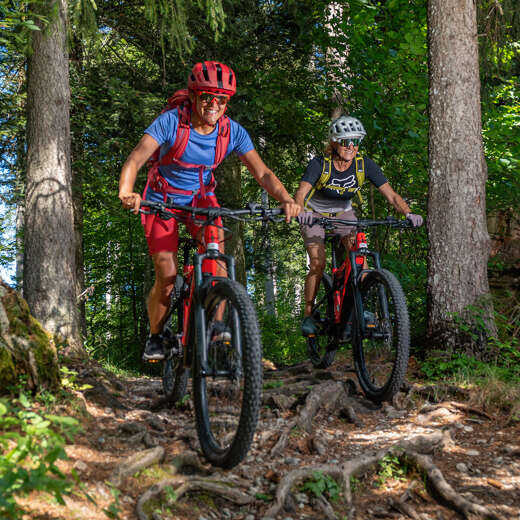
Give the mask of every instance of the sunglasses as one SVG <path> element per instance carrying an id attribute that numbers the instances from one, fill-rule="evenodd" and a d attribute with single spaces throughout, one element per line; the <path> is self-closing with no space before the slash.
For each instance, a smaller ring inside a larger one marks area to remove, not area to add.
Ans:
<path id="1" fill-rule="evenodd" d="M 229 100 L 229 96 L 225 95 L 221 95 L 208 92 L 200 92 L 198 95 L 203 105 L 208 105 L 212 104 L 215 99 L 218 105 L 222 106 L 226 105 Z"/>
<path id="2" fill-rule="evenodd" d="M 361 138 L 348 138 L 346 139 L 340 139 L 337 141 L 340 146 L 349 148 L 352 144 L 355 148 L 359 146 L 362 140 Z"/>

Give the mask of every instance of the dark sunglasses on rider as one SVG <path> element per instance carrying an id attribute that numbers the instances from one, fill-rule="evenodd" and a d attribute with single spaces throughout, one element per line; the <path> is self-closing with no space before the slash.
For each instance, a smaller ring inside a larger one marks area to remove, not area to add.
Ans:
<path id="1" fill-rule="evenodd" d="M 222 106 L 226 105 L 229 100 L 229 96 L 225 95 L 217 94 L 209 92 L 199 92 L 198 95 L 200 99 L 202 104 L 207 105 L 211 105 L 215 99 L 218 105 Z"/>
<path id="2" fill-rule="evenodd" d="M 359 146 L 361 142 L 362 138 L 347 138 L 345 139 L 340 139 L 337 141 L 340 146 L 349 148 L 351 144 L 355 147 Z"/>

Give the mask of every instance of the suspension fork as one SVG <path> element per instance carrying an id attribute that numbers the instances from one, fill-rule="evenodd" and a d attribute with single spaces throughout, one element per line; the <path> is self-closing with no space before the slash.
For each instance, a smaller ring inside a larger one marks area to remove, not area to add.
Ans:
<path id="1" fill-rule="evenodd" d="M 235 280 L 235 261 L 234 257 L 221 253 L 218 248 L 218 242 L 209 242 L 207 246 L 206 252 L 195 254 L 193 263 L 194 267 L 193 312 L 194 324 L 199 333 L 196 337 L 202 338 L 202 343 L 196 343 L 195 354 L 197 357 L 197 362 L 195 366 L 200 370 L 202 376 L 215 375 L 210 369 L 208 363 L 208 352 L 206 322 L 206 310 L 204 306 L 204 301 L 210 289 L 219 280 L 212 274 L 213 270 L 212 268 L 209 273 L 205 271 L 207 265 L 216 265 L 216 260 L 222 260 L 225 262 L 229 280 Z M 241 354 L 242 349 L 237 310 L 232 308 L 232 339 L 234 348 Z"/>

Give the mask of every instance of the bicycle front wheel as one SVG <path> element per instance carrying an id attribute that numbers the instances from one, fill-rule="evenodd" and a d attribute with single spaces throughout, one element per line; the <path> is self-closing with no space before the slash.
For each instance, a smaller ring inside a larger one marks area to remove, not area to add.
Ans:
<path id="1" fill-rule="evenodd" d="M 361 388 L 369 399 L 378 403 L 390 399 L 399 391 L 405 376 L 408 363 L 410 339 L 410 330 L 409 319 L 405 296 L 398 280 L 392 273 L 384 269 L 370 271 L 360 285 L 363 319 L 356 315 L 354 322 L 354 337 L 353 346 L 356 371 Z"/>
<path id="2" fill-rule="evenodd" d="M 261 346 L 259 328 L 254 307 L 245 289 L 236 281 L 225 279 L 219 281 L 210 289 L 204 302 L 205 318 L 205 333 L 202 335 L 202 326 L 197 325 L 197 349 L 204 348 L 206 355 L 205 363 L 197 358 L 193 375 L 195 412 L 197 432 L 203 453 L 212 464 L 226 468 L 231 468 L 240 462 L 247 454 L 255 433 L 261 402 L 262 381 Z"/>
<path id="3" fill-rule="evenodd" d="M 316 335 L 307 337 L 307 351 L 311 362 L 315 368 L 326 369 L 331 365 L 335 358 L 338 346 L 338 341 L 335 335 L 334 312 L 334 307 L 333 298 L 331 290 L 332 284 L 331 277 L 324 273 L 320 282 L 315 300 L 316 303 L 311 314 L 312 317 L 318 327 L 318 331 Z"/>

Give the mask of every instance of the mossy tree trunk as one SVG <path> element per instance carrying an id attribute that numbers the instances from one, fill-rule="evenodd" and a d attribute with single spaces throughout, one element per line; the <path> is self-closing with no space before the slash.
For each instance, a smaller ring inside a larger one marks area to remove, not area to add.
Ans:
<path id="1" fill-rule="evenodd" d="M 56 348 L 51 335 L 43 329 L 39 322 L 30 314 L 28 305 L 18 293 L 0 281 L 0 389 L 7 389 L 10 385 L 18 383 L 23 375 L 27 378 L 27 384 L 33 391 L 41 388 L 56 389 L 59 385 L 59 372 Z"/>

